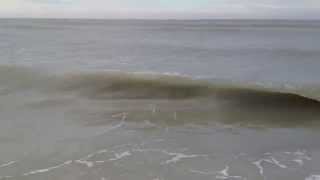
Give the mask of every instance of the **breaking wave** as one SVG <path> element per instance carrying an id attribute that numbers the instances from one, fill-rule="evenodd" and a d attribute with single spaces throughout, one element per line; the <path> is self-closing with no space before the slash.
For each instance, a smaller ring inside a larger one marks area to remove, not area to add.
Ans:
<path id="1" fill-rule="evenodd" d="M 320 105 L 320 86 L 285 84 L 271 84 L 252 82 L 238 82 L 226 80 L 210 79 L 195 79 L 185 76 L 164 74 L 148 73 L 132 73 L 116 71 L 74 73 L 55 75 L 35 71 L 29 68 L 12 66 L 0 66 L 0 87 L 2 91 L 6 90 L 8 92 L 16 90 L 21 90 L 33 88 L 45 89 L 50 91 L 55 90 L 65 92 L 73 92 L 79 95 L 99 99 L 182 99 L 205 98 L 212 98 L 236 100 L 243 103 L 259 103 L 274 105 Z"/>
<path id="2" fill-rule="evenodd" d="M 17 103 L 25 107 L 40 110 L 44 108 L 49 108 L 54 111 L 64 111 L 65 116 L 70 115 L 72 119 L 79 119 L 89 125 L 99 125 L 108 123 L 112 120 L 119 120 L 118 115 L 127 117 L 127 120 L 140 122 L 144 120 L 149 120 L 153 122 L 168 125 L 181 125 L 187 123 L 212 123 L 220 122 L 224 124 L 241 124 L 246 126 L 281 127 L 319 127 L 320 111 L 319 87 L 310 85 L 278 84 L 270 84 L 251 82 L 238 82 L 226 80 L 219 80 L 197 79 L 185 76 L 149 73 L 132 73 L 115 71 L 101 72 L 81 72 L 65 74 L 51 74 L 26 68 L 10 66 L 1 66 L 0 71 L 0 96 L 3 104 Z"/>

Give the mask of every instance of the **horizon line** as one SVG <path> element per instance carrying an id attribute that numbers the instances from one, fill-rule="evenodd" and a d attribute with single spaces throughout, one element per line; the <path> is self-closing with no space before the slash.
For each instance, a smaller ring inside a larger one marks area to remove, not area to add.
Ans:
<path id="1" fill-rule="evenodd" d="M 120 18 L 122 17 L 117 18 L 97 17 L 46 17 L 1 17 L 0 15 L 0 20 L 17 20 L 21 19 L 21 20 L 25 19 L 34 20 L 138 20 L 149 21 L 147 20 L 154 21 L 205 21 L 216 20 L 214 21 L 221 20 L 230 20 L 228 21 L 236 20 L 234 21 L 241 20 L 255 20 L 276 21 L 320 21 L 320 18 L 269 18 L 231 18 L 225 17 L 227 18 L 220 18 L 222 17 L 216 18 L 211 18 L 213 17 L 207 18 L 153 18 L 138 18 L 140 17 L 134 18 L 135 17 L 129 18 Z"/>

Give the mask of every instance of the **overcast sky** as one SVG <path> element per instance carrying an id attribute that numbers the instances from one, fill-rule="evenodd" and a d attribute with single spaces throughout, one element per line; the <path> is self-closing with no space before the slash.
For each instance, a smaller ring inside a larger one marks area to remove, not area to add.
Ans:
<path id="1" fill-rule="evenodd" d="M 54 18 L 158 18 L 174 18 L 181 19 L 185 18 L 189 19 L 206 18 L 286 18 L 320 19 L 320 0 L 0 0 L 0 17 L 23 17 Z"/>

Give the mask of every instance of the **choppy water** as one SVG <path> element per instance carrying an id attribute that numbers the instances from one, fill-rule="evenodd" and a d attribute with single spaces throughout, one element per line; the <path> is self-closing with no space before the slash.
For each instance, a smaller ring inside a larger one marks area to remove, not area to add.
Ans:
<path id="1" fill-rule="evenodd" d="M 0 20 L 0 179 L 117 180 L 223 179 L 272 180 L 320 180 L 320 132 L 320 82 L 319 78 L 320 56 L 320 23 L 315 21 L 160 21 L 28 20 Z"/>

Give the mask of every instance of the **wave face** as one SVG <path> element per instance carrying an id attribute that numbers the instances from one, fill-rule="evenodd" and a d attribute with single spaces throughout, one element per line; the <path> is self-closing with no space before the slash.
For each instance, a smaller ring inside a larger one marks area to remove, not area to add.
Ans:
<path id="1" fill-rule="evenodd" d="M 42 106 L 65 105 L 66 99 L 74 101 L 82 101 L 90 107 L 80 107 L 86 112 L 90 109 L 100 116 L 110 115 L 114 113 L 129 112 L 132 120 L 146 119 L 155 118 L 154 111 L 147 107 L 151 104 L 153 104 L 164 113 L 158 114 L 157 121 L 176 123 L 178 124 L 182 122 L 176 121 L 177 112 L 182 118 L 183 123 L 202 119 L 206 122 L 219 120 L 225 123 L 243 123 L 252 124 L 253 121 L 256 125 L 267 124 L 278 124 L 293 125 L 292 123 L 301 121 L 301 119 L 314 123 L 320 115 L 320 104 L 316 87 L 285 85 L 265 85 L 253 83 L 236 82 L 224 80 L 214 80 L 194 79 L 184 76 L 146 73 L 103 72 L 83 72 L 58 75 L 50 75 L 40 72 L 33 71 L 30 69 L 18 67 L 3 66 L 0 68 L 1 96 L 8 95 L 13 93 L 24 94 L 28 92 L 32 94 L 36 92 L 48 97 L 44 102 L 34 103 Z M 68 105 L 75 109 L 79 109 L 77 104 Z M 91 119 L 89 124 L 93 124 L 98 123 L 90 118 L 86 119 Z M 110 111 L 103 109 L 107 107 L 113 109 Z M 282 123 L 274 123 L 275 120 Z M 164 114 L 170 114 L 169 117 Z"/>
<path id="2" fill-rule="evenodd" d="M 174 75 L 149 74 L 137 73 L 109 72 L 102 72 L 100 73 L 73 74 L 64 76 L 59 86 L 61 90 L 79 92 L 80 94 L 95 98 L 130 99 L 181 99 L 204 98 L 208 98 L 227 99 L 237 101 L 244 103 L 261 103 L 265 105 L 306 105 L 317 105 L 320 103 L 314 86 L 313 88 L 301 87 L 301 88 L 285 85 L 266 86 L 249 83 L 215 80 L 197 80 L 186 77 Z"/>
<path id="3" fill-rule="evenodd" d="M 77 92 L 82 95 L 95 98 L 134 99 L 180 99 L 203 98 L 215 97 L 216 98 L 234 98 L 243 101 L 262 101 L 265 103 L 296 103 L 294 102 L 317 104 L 320 100 L 320 87 L 316 86 L 308 86 L 289 84 L 266 84 L 254 82 L 238 82 L 226 80 L 220 80 L 192 79 L 191 77 L 176 75 L 149 73 L 131 73 L 116 71 L 71 73 L 62 75 L 49 75 L 39 71 L 37 72 L 31 69 L 23 67 L 5 66 L 0 66 L 0 80 L 2 89 L 11 88 L 23 90 L 24 89 L 46 87 L 52 90 L 58 90 L 68 92 Z"/>
<path id="4" fill-rule="evenodd" d="M 78 91 L 85 95 L 98 98 L 112 98 L 135 99 L 179 99 L 202 98 L 216 97 L 217 98 L 238 98 L 243 101 L 264 101 L 264 103 L 285 103 L 283 102 L 292 103 L 299 102 L 303 103 L 308 102 L 317 104 L 320 99 L 320 87 L 312 86 L 301 86 L 286 84 L 266 84 L 251 82 L 239 82 L 215 79 L 216 80 L 195 79 L 185 76 L 163 74 L 147 73 L 131 73 L 113 71 L 113 72 L 82 73 L 66 74 L 60 77 L 58 85 L 59 89 L 70 91 Z"/>

